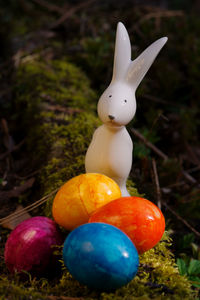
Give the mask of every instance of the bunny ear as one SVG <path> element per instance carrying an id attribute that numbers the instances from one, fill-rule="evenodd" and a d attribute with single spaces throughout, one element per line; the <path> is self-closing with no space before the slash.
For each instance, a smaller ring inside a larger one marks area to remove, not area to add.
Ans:
<path id="1" fill-rule="evenodd" d="M 134 86 L 136 90 L 141 81 L 149 69 L 159 52 L 167 41 L 168 40 L 167 36 L 159 39 L 152 44 L 138 57 L 133 61 L 132 61 L 130 65 L 127 73 L 126 80 Z"/>
<path id="2" fill-rule="evenodd" d="M 129 36 L 127 31 L 124 25 L 120 22 L 119 22 L 117 26 L 117 28 L 115 46 L 114 64 L 113 71 L 113 76 L 112 80 L 117 80 L 124 79 L 127 72 L 128 67 L 131 61 L 131 46 Z"/>

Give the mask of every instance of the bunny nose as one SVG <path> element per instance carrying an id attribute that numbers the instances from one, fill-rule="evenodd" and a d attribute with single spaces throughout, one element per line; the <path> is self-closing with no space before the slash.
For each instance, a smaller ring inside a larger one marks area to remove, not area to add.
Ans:
<path id="1" fill-rule="evenodd" d="M 108 116 L 110 120 L 114 120 L 116 118 L 114 117 L 115 116 L 109 115 Z"/>

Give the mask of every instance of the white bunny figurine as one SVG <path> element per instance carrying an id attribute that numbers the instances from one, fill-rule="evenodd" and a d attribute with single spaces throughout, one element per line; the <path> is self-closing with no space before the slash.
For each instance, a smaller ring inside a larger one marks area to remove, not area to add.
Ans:
<path id="1" fill-rule="evenodd" d="M 98 103 L 98 114 L 103 124 L 95 130 L 93 137 L 86 154 L 85 161 L 86 172 L 93 173 L 100 173 L 106 175 L 116 181 L 120 188 L 123 196 L 130 196 L 126 188 L 126 181 L 131 169 L 132 163 L 132 154 L 133 146 L 131 138 L 125 127 L 133 118 L 135 114 L 136 108 L 135 91 L 161 49 L 167 41 L 167 37 L 160 38 L 148 47 L 139 57 L 132 61 L 131 58 L 131 46 L 128 33 L 124 25 L 120 21 L 117 26 L 114 61 L 113 76 L 110 84 L 101 96 Z"/>

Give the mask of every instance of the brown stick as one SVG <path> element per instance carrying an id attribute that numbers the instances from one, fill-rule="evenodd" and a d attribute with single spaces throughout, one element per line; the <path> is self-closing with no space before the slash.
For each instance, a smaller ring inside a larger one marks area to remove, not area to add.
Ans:
<path id="1" fill-rule="evenodd" d="M 134 25 L 133 29 L 134 31 L 136 27 L 137 28 L 142 24 L 147 21 L 151 19 L 159 19 L 165 17 L 172 18 L 170 17 L 184 16 L 184 15 L 183 11 L 176 11 L 162 10 L 164 11 L 160 11 L 152 12 L 147 14 L 142 18 Z"/>
<path id="2" fill-rule="evenodd" d="M 193 227 L 185 220 L 170 207 L 167 203 L 163 201 L 164 202 L 162 202 L 165 207 L 178 219 L 183 223 L 199 238 L 200 238 L 200 232 L 199 232 Z"/>
<path id="3" fill-rule="evenodd" d="M 49 199 L 49 197 L 50 197 L 58 191 L 58 188 L 57 188 L 47 195 L 43 197 L 35 202 L 27 206 L 22 209 L 15 212 L 5 217 L 0 219 L 0 225 L 2 225 L 6 222 L 13 220 L 16 218 L 17 218 L 25 213 L 26 213 L 32 210 L 41 205 Z"/>
<path id="4" fill-rule="evenodd" d="M 157 206 L 161 209 L 162 204 L 161 197 L 161 191 L 159 181 L 157 170 L 157 167 L 155 159 L 153 157 L 152 161 L 152 165 L 153 175 L 152 173 L 153 180 L 155 184 L 156 189 L 157 201 Z"/>
<path id="5" fill-rule="evenodd" d="M 24 192 L 28 189 L 31 188 L 35 180 L 35 178 L 31 178 L 29 179 L 23 184 L 19 186 L 15 187 L 11 190 L 7 191 L 0 191 L 0 199 L 4 201 L 10 200 L 9 199 L 14 197 L 18 197 Z"/>
<path id="6" fill-rule="evenodd" d="M 173 102 L 172 104 L 171 102 L 161 99 L 162 98 L 158 98 L 154 96 L 148 94 L 144 94 L 143 93 L 142 98 L 153 101 L 153 102 L 166 104 L 167 105 L 171 105 L 180 107 L 180 105 Z"/>
<path id="7" fill-rule="evenodd" d="M 132 127 L 131 132 L 142 141 L 143 141 L 145 145 L 151 149 L 161 157 L 165 160 L 168 160 L 169 159 L 167 155 L 165 154 L 154 145 L 150 142 L 140 133 L 135 129 L 133 128 Z"/>
<path id="8" fill-rule="evenodd" d="M 200 185 L 197 181 L 196 179 L 186 172 L 187 171 L 182 170 L 181 172 L 184 177 L 189 181 L 194 184 L 197 184 L 197 187 L 200 187 Z"/>
<path id="9" fill-rule="evenodd" d="M 66 11 L 65 12 L 59 19 L 50 26 L 51 29 L 53 29 L 57 27 L 63 23 L 64 21 L 70 17 L 79 10 L 90 5 L 97 0 L 89 0 L 84 2 L 83 2 L 70 9 Z"/>
<path id="10" fill-rule="evenodd" d="M 165 160 L 165 161 L 169 159 L 169 157 L 154 145 L 150 142 L 140 133 L 135 129 L 133 128 L 132 127 L 131 131 L 134 135 L 140 139 L 146 146 L 152 150 L 159 156 Z M 184 177 L 191 183 L 197 185 L 198 188 L 200 188 L 200 185 L 196 179 L 190 175 L 187 171 L 183 170 L 181 172 Z"/>
<path id="11" fill-rule="evenodd" d="M 60 7 L 56 5 L 52 4 L 51 4 L 48 2 L 44 0 L 33 0 L 34 2 L 47 9 L 50 11 L 54 11 L 60 13 L 58 14 L 62 14 L 63 12 L 63 7 Z"/>
<path id="12" fill-rule="evenodd" d="M 0 155 L 0 160 L 2 160 L 7 156 L 14 151 L 16 151 L 24 144 L 25 140 L 22 140 L 21 142 L 13 147 L 12 150 L 9 150 Z"/>

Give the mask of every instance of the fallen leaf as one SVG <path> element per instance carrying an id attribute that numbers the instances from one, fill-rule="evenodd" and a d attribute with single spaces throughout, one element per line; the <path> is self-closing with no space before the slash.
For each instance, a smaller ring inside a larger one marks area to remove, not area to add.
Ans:
<path id="1" fill-rule="evenodd" d="M 10 219 L 8 215 L 8 219 L 5 220 L 5 222 L 3 222 L 1 226 L 8 229 L 12 230 L 19 224 L 23 221 L 27 219 L 31 218 L 31 215 L 26 211 L 22 205 L 19 205 L 14 212 L 15 213 L 17 213 L 23 210 L 23 214 L 16 215 L 16 217 L 15 218 L 13 214 L 10 215 Z"/>

